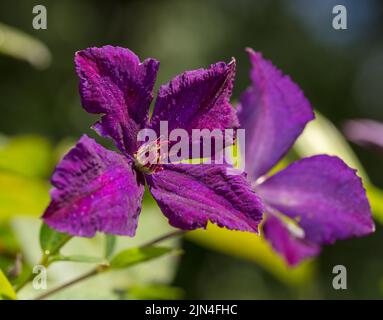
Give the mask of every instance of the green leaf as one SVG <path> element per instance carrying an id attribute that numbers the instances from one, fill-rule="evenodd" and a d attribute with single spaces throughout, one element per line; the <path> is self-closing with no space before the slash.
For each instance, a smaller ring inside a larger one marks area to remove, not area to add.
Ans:
<path id="1" fill-rule="evenodd" d="M 112 259 L 110 263 L 110 267 L 115 269 L 126 268 L 146 261 L 154 259 L 169 253 L 176 250 L 172 248 L 162 247 L 158 247 L 148 246 L 150 247 L 136 248 L 132 248 L 124 250 L 119 253 Z"/>
<path id="2" fill-rule="evenodd" d="M 300 285 L 305 285 L 311 281 L 316 271 L 314 261 L 306 261 L 294 267 L 289 267 L 283 258 L 273 250 L 270 244 L 263 237 L 253 233 L 236 231 L 221 228 L 209 222 L 207 229 L 198 229 L 187 233 L 186 238 L 204 247 L 236 257 L 242 258 L 256 263 L 284 283 L 291 286 Z"/>
<path id="3" fill-rule="evenodd" d="M 115 249 L 117 238 L 117 237 L 113 235 L 107 235 L 109 234 L 105 235 L 105 258 L 108 259 L 113 255 Z"/>
<path id="4" fill-rule="evenodd" d="M 135 285 L 130 287 L 126 290 L 116 290 L 115 292 L 123 299 L 129 299 L 150 300 L 174 300 L 183 299 L 185 292 L 181 288 L 164 285 L 149 285 L 145 286 Z"/>
<path id="5" fill-rule="evenodd" d="M 368 184 L 365 186 L 366 190 L 368 199 L 369 199 L 373 215 L 374 218 L 381 224 L 383 224 L 383 191 L 376 187 L 371 184 Z"/>
<path id="6" fill-rule="evenodd" d="M 47 225 L 43 223 L 40 230 L 40 244 L 41 248 L 46 255 L 54 255 L 71 237 L 70 235 L 63 233 L 58 232 L 52 229 Z"/>
<path id="7" fill-rule="evenodd" d="M 179 260 L 179 256 L 166 255 L 160 258 L 143 263 L 131 268 L 119 269 L 114 272 L 107 272 L 100 277 L 95 277 L 52 296 L 53 299 L 94 299 L 115 299 L 114 288 L 127 288 L 133 285 L 154 283 L 169 284 L 174 280 Z M 141 224 L 134 238 L 126 237 L 118 237 L 115 254 L 125 249 L 139 246 L 174 230 L 161 215 L 153 200 L 153 207 L 148 202 L 140 218 Z M 34 265 L 41 257 L 41 251 L 39 243 L 36 238 L 42 223 L 37 219 L 30 217 L 15 217 L 12 221 L 12 227 L 20 245 L 20 251 L 24 252 L 25 262 Z M 66 244 L 62 251 L 62 255 L 86 255 L 96 257 L 104 257 L 105 247 L 105 236 L 100 233 L 93 238 L 89 239 L 74 237 Z M 92 265 L 84 263 L 71 263 L 56 263 L 53 267 L 49 277 L 49 283 L 51 288 L 62 284 L 63 279 L 72 279 L 80 276 L 89 271 Z M 26 286 L 18 295 L 19 299 L 32 299 L 37 295 L 32 286 Z M 177 247 L 180 242 L 179 238 L 167 240 L 168 246 L 165 242 L 162 246 Z"/>
<path id="8" fill-rule="evenodd" d="M 17 215 L 29 215 L 36 216 L 40 215 L 49 202 L 49 185 L 45 179 L 51 171 L 53 166 L 52 155 L 52 149 L 48 141 L 44 138 L 33 135 L 26 135 L 9 138 L 0 134 L 0 221 L 5 221 Z"/>
<path id="9" fill-rule="evenodd" d="M 0 256 L 5 255 L 10 255 L 13 259 L 20 250 L 19 246 L 9 222 L 5 222 L 7 223 L 0 223 Z"/>
<path id="10" fill-rule="evenodd" d="M 49 202 L 49 187 L 47 183 L 39 180 L 35 180 L 10 173 L 0 171 L 0 222 L 8 220 L 8 219 L 17 215 L 39 216 L 43 211 Z"/>
<path id="11" fill-rule="evenodd" d="M 54 165 L 53 161 L 52 152 L 53 149 L 47 139 L 36 135 L 22 135 L 9 138 L 5 136 L 0 135 L 0 170 L 9 173 L 15 173 L 24 177 L 35 178 L 46 178 L 52 170 Z"/>
<path id="12" fill-rule="evenodd" d="M 40 41 L 24 32 L 12 27 L 8 26 L 4 24 L 0 23 L 0 53 L 6 54 L 12 57 L 28 61 L 32 65 L 36 68 L 43 69 L 49 66 L 51 59 L 51 55 L 49 49 Z"/>
<path id="13" fill-rule="evenodd" d="M 17 298 L 16 294 L 12 286 L 6 277 L 1 269 L 0 270 L 0 300 L 16 300 Z"/>

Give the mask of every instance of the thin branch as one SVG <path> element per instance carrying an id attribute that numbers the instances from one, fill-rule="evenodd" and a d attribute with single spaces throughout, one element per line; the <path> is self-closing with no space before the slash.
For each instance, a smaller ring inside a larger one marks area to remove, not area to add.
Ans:
<path id="1" fill-rule="evenodd" d="M 87 279 L 99 274 L 109 269 L 109 266 L 105 265 L 99 265 L 99 266 L 87 273 L 81 276 L 61 285 L 35 298 L 35 300 L 42 300 L 50 296 L 55 293 L 67 288 L 80 282 Z M 150 246 L 171 238 L 183 235 L 186 232 L 182 230 L 177 230 L 172 232 L 171 232 L 160 237 L 150 241 L 140 246 L 142 248 Z"/>
<path id="2" fill-rule="evenodd" d="M 67 242 L 73 238 L 73 236 L 67 235 L 56 248 L 54 251 L 50 252 L 47 255 L 44 251 L 39 264 L 47 268 L 51 263 L 50 257 L 54 255 L 58 252 L 59 252 L 62 247 L 66 245 Z M 33 280 L 34 276 L 33 272 L 31 271 L 29 275 L 16 286 L 15 291 L 17 292 L 24 288 L 29 282 Z"/>
<path id="3" fill-rule="evenodd" d="M 186 233 L 185 231 L 181 230 L 176 230 L 162 236 L 160 236 L 160 237 L 143 244 L 143 245 L 139 246 L 142 248 L 154 245 L 165 240 L 175 237 L 181 236 Z"/>
<path id="4" fill-rule="evenodd" d="M 42 300 L 52 295 L 73 285 L 92 277 L 100 273 L 100 271 L 97 267 L 89 272 L 79 277 L 74 279 L 55 288 L 49 291 L 48 291 L 41 295 L 35 298 L 35 300 Z"/>

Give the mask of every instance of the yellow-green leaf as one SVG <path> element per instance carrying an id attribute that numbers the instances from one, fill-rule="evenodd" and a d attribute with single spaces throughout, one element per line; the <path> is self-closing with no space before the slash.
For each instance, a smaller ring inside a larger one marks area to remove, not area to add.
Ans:
<path id="1" fill-rule="evenodd" d="M 124 250 L 119 253 L 111 260 L 110 264 L 111 268 L 119 269 L 120 268 L 125 268 L 150 260 L 157 258 L 164 255 L 176 251 L 172 248 L 162 247 L 147 246 L 149 247 L 136 248 L 132 248 Z"/>
<path id="2" fill-rule="evenodd" d="M 145 286 L 135 285 L 129 287 L 126 291 L 122 291 L 118 292 L 123 298 L 137 299 L 142 300 L 175 300 L 182 299 L 185 293 L 181 288 L 164 285 L 149 285 Z"/>
<path id="3" fill-rule="evenodd" d="M 197 243 L 210 249 L 216 250 L 227 254 L 255 262 L 272 274 L 278 279 L 283 282 L 290 285 L 296 285 L 303 284 L 314 275 L 315 267 L 312 261 L 307 261 L 294 268 L 288 266 L 280 255 L 274 252 L 268 242 L 261 236 L 251 233 L 235 231 L 220 228 L 213 224 L 209 224 L 207 230 L 203 230 L 199 229 L 185 234 L 189 239 Z"/>
<path id="4" fill-rule="evenodd" d="M 42 214 L 49 201 L 49 186 L 47 182 L 24 177 L 9 173 L 1 172 L 0 170 L 0 221 L 4 221 L 15 215 L 27 215 L 38 216 Z"/>
<path id="5" fill-rule="evenodd" d="M 0 23 L 0 53 L 6 54 L 15 58 L 28 61 L 32 65 L 36 68 L 43 69 L 49 66 L 51 59 L 51 55 L 49 49 L 42 42 L 35 38 L 15 28 L 8 26 L 4 24 Z"/>
<path id="6" fill-rule="evenodd" d="M 25 177 L 36 178 L 46 178 L 52 170 L 53 165 L 52 160 L 52 148 L 48 141 L 43 137 L 32 135 L 24 135 L 10 138 L 4 136 L 0 136 L 0 171 L 18 174 Z"/>
<path id="7" fill-rule="evenodd" d="M 0 270 L 0 300 L 16 300 L 17 298 L 16 294 L 12 286 L 6 277 L 1 269 Z"/>
<path id="8" fill-rule="evenodd" d="M 381 224 L 383 224 L 383 191 L 376 187 L 371 184 L 368 184 L 364 187 L 366 188 L 367 196 L 369 200 L 374 218 Z"/>

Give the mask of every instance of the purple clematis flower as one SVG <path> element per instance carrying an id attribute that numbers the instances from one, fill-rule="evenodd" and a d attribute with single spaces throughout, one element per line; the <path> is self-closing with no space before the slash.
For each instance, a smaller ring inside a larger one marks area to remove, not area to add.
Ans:
<path id="1" fill-rule="evenodd" d="M 360 178 L 356 175 L 356 171 L 350 168 L 339 158 L 326 155 L 318 155 L 297 161 L 272 176 L 266 175 L 289 150 L 308 122 L 314 119 L 312 108 L 300 89 L 288 76 L 284 76 L 271 62 L 264 59 L 261 54 L 248 49 L 252 67 L 250 74 L 252 84 L 241 96 L 238 113 L 241 126 L 246 131 L 246 170 L 255 190 L 265 205 L 266 217 L 263 227 L 264 236 L 272 245 L 274 249 L 284 257 L 288 264 L 295 265 L 303 259 L 319 254 L 322 245 L 333 243 L 337 240 L 366 235 L 374 231 L 374 225 L 368 200 Z"/>
<path id="2" fill-rule="evenodd" d="M 145 183 L 172 226 L 187 230 L 206 227 L 208 221 L 229 229 L 257 232 L 262 216 L 263 206 L 244 175 L 227 175 L 227 165 L 209 164 L 157 164 L 148 166 L 141 162 L 141 155 L 148 150 L 161 147 L 137 142 L 137 133 L 144 128 L 153 128 L 158 134 L 160 121 L 168 121 L 169 129 L 181 128 L 189 132 L 193 129 L 234 129 L 238 127 L 238 120 L 235 111 L 229 103 L 235 74 L 235 60 L 228 64 L 221 62 L 212 65 L 208 68 L 185 72 L 166 84 L 160 87 L 152 116 L 149 122 L 149 107 L 153 97 L 153 89 L 159 64 L 155 59 L 147 59 L 141 63 L 138 57 L 130 50 L 118 47 L 107 46 L 100 48 L 91 48 L 75 53 L 76 72 L 80 78 L 80 92 L 83 108 L 90 113 L 103 115 L 93 128 L 101 135 L 112 139 L 120 152 L 107 150 L 92 139 L 84 135 L 57 166 L 51 180 L 54 187 L 51 192 L 51 201 L 42 218 L 51 228 L 77 236 L 93 237 L 97 231 L 112 234 L 134 236 L 140 212 Z"/>

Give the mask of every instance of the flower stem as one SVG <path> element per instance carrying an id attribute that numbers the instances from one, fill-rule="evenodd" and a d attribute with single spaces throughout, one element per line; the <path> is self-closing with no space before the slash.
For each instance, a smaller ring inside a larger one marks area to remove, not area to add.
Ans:
<path id="1" fill-rule="evenodd" d="M 176 230 L 164 235 L 157 238 L 141 245 L 141 248 L 148 247 L 168 239 L 180 236 L 186 233 L 185 232 L 184 230 Z"/>
<path id="2" fill-rule="evenodd" d="M 57 287 L 35 298 L 35 300 L 42 300 L 58 292 L 78 283 L 88 279 L 99 274 L 109 270 L 109 265 L 105 264 L 101 264 L 87 273 Z M 164 235 L 163 235 L 140 246 L 142 248 L 154 245 L 165 240 L 179 236 L 180 236 L 186 232 L 182 230 L 177 230 Z"/>
<path id="3" fill-rule="evenodd" d="M 68 235 L 55 249 L 54 251 L 50 252 L 47 254 L 44 252 L 38 264 L 47 268 L 53 261 L 49 259 L 57 253 L 59 252 L 59 250 L 73 237 Z M 17 292 L 24 288 L 26 284 L 33 280 L 34 276 L 33 271 L 31 271 L 29 275 L 16 286 L 15 291 Z"/>
<path id="4" fill-rule="evenodd" d="M 31 271 L 28 276 L 17 285 L 15 289 L 16 292 L 20 291 L 23 288 L 31 281 L 33 280 L 34 276 L 33 271 Z M 39 263 L 39 265 L 46 267 L 48 263 L 48 256 L 44 254 L 41 259 Z"/>
<path id="5" fill-rule="evenodd" d="M 97 268 L 96 268 L 79 277 L 74 279 L 55 288 L 35 298 L 35 300 L 42 300 L 53 294 L 58 292 L 64 289 L 82 281 L 92 277 L 95 275 L 99 274 L 101 271 Z"/>

